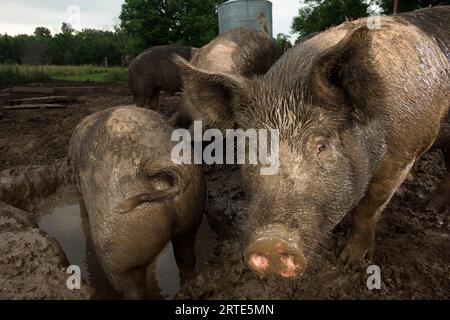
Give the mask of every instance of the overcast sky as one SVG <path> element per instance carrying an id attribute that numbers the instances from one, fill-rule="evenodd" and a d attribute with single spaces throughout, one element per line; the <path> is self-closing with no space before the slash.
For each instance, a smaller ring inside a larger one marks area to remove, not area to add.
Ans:
<path id="1" fill-rule="evenodd" d="M 17 0 L 13 1 L 7 0 L 0 0 L 0 34 L 6 33 L 10 35 L 23 34 L 32 34 L 36 26 L 43 26 L 48 28 L 53 34 L 59 32 L 62 22 L 69 22 L 77 29 L 87 28 L 106 29 L 112 29 L 112 26 L 119 24 L 119 16 L 123 0 Z M 302 0 L 271 0 L 273 5 L 274 35 L 281 32 L 289 35 L 292 18 L 297 14 Z"/>

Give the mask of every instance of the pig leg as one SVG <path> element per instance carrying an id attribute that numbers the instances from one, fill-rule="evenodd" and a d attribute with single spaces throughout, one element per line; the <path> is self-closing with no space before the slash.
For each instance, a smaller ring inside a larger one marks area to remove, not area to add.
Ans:
<path id="1" fill-rule="evenodd" d="M 117 273 L 111 273 L 112 282 L 116 290 L 121 293 L 124 299 L 131 300 L 135 300 L 142 299 L 147 297 L 147 287 L 146 283 L 147 267 L 138 267 L 136 268 L 125 272 Z"/>
<path id="2" fill-rule="evenodd" d="M 115 291 L 108 279 L 99 261 L 91 235 L 90 226 L 88 215 L 83 198 L 81 194 L 79 194 L 79 199 L 81 222 L 85 240 L 86 256 L 87 269 L 89 273 L 89 281 L 91 285 L 97 288 L 97 293 L 99 297 L 112 298 L 118 298 L 120 297 Z"/>
<path id="3" fill-rule="evenodd" d="M 438 211 L 443 211 L 450 202 L 450 149 L 444 149 L 442 150 L 447 169 L 447 174 L 443 179 L 438 189 L 432 196 L 428 204 L 428 207 L 434 209 Z"/>
<path id="4" fill-rule="evenodd" d="M 91 235 L 88 214 L 82 195 L 79 193 L 79 200 L 81 217 L 83 230 L 85 235 L 88 268 L 90 275 L 90 281 L 100 288 L 103 294 L 108 293 L 108 297 L 115 297 L 115 293 L 111 295 L 110 289 L 114 289 L 110 285 L 112 284 L 116 292 L 122 294 L 124 298 L 130 300 L 141 299 L 145 297 L 147 293 L 146 286 L 146 267 L 136 268 L 130 271 L 118 273 L 119 272 L 111 272 L 111 284 L 110 283 L 99 261 Z"/>
<path id="5" fill-rule="evenodd" d="M 180 275 L 182 279 L 189 279 L 195 277 L 195 246 L 196 230 L 178 235 L 174 236 L 172 239 L 173 248 L 175 257 L 178 267 L 180 271 Z"/>
<path id="6" fill-rule="evenodd" d="M 414 160 L 402 168 L 392 167 L 392 163 L 396 163 L 394 159 L 384 161 L 379 167 L 383 169 L 376 174 L 373 179 L 366 194 L 352 213 L 352 224 L 349 237 L 345 246 L 341 253 L 339 258 L 346 266 L 350 266 L 352 263 L 360 261 L 366 257 L 372 258 L 374 247 L 376 226 L 381 216 L 382 212 L 394 194 L 397 189 L 407 177 L 410 170 L 414 163 Z"/>
<path id="7" fill-rule="evenodd" d="M 143 108 L 145 107 L 147 102 L 147 98 L 144 96 L 138 96 L 140 97 L 135 97 L 134 99 L 137 107 Z"/>
<path id="8" fill-rule="evenodd" d="M 158 87 L 154 87 L 150 90 L 149 101 L 149 108 L 156 111 L 159 111 L 159 106 L 160 88 Z"/>

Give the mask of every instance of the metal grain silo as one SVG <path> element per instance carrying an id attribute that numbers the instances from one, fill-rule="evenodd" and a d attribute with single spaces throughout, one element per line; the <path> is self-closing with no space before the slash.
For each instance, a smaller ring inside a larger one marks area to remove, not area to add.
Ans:
<path id="1" fill-rule="evenodd" d="M 230 0 L 218 6 L 219 28 L 220 33 L 233 29 L 241 27 L 246 27 L 257 30 L 263 31 L 271 37 L 273 37 L 272 24 L 273 26 L 272 13 L 272 4 L 270 1 L 262 0 Z"/>

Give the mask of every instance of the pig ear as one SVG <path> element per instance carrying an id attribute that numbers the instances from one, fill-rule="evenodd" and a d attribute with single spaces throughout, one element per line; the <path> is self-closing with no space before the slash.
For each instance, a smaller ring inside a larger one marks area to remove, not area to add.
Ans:
<path id="1" fill-rule="evenodd" d="M 195 67 L 180 56 L 177 55 L 173 57 L 173 61 L 179 66 L 184 86 L 189 93 L 186 97 L 186 103 L 191 104 L 207 123 L 211 127 L 223 130 L 227 129 L 231 129 L 235 127 L 235 116 L 236 110 L 246 97 L 245 93 L 250 81 L 242 76 L 219 72 L 212 72 L 200 69 Z"/>
<path id="2" fill-rule="evenodd" d="M 368 105 L 369 99 L 375 99 L 376 93 L 370 92 L 371 88 L 376 88 L 381 89 L 378 78 L 374 71 L 375 66 L 371 65 L 371 56 L 373 31 L 369 30 L 365 25 L 356 29 L 346 36 L 336 45 L 315 58 L 312 65 L 310 82 L 312 95 L 329 104 L 340 107 L 344 105 L 352 107 L 354 111 L 368 113 L 375 111 L 364 108 Z"/>

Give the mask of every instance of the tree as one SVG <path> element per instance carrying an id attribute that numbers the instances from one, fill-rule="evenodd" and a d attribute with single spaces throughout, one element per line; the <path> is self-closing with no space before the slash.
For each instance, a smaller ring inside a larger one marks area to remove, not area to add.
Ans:
<path id="1" fill-rule="evenodd" d="M 62 24 L 61 31 L 63 35 L 72 35 L 75 31 L 69 23 L 63 22 Z"/>
<path id="2" fill-rule="evenodd" d="M 22 63 L 22 55 L 27 44 L 35 38 L 32 36 L 22 34 L 12 37 L 5 34 L 4 36 L 0 36 L 0 63 Z"/>
<path id="3" fill-rule="evenodd" d="M 278 33 L 276 38 L 275 40 L 276 46 L 277 44 L 279 54 L 283 54 L 284 53 L 290 48 L 292 48 L 292 44 L 289 39 L 288 35 L 287 35 L 283 33 Z"/>
<path id="4" fill-rule="evenodd" d="M 9 64 L 13 63 L 40 64 L 47 64 L 51 63 L 59 65 L 64 64 L 103 64 L 106 56 L 110 65 L 120 65 L 124 54 L 124 50 L 127 38 L 123 31 L 119 28 L 115 28 L 114 31 L 106 31 L 91 29 L 85 29 L 79 32 L 74 30 L 66 23 L 64 23 L 60 32 L 52 36 L 49 30 L 43 27 L 37 27 L 33 35 L 22 35 L 12 36 L 0 34 L 0 63 L 5 63 Z"/>
<path id="5" fill-rule="evenodd" d="M 17 62 L 17 61 L 14 56 L 14 38 L 9 36 L 6 34 L 4 35 L 0 35 L 0 63 L 13 63 Z"/>
<path id="6" fill-rule="evenodd" d="M 49 52 L 50 44 L 52 40 L 52 36 L 50 30 L 44 27 L 36 27 L 34 33 L 34 38 L 29 40 L 22 49 L 22 53 L 21 57 L 22 63 L 39 65 L 40 64 L 48 64 L 52 62 L 51 53 Z"/>
<path id="7" fill-rule="evenodd" d="M 51 38 L 51 33 L 49 29 L 44 27 L 39 27 L 35 28 L 34 34 L 36 38 L 44 38 L 46 39 Z"/>
<path id="8" fill-rule="evenodd" d="M 450 0 L 398 0 L 398 12 L 404 12 L 416 10 L 422 8 L 439 5 L 450 5 Z M 384 14 L 393 14 L 394 0 L 377 0 L 376 2 L 382 9 Z"/>
<path id="9" fill-rule="evenodd" d="M 74 61 L 71 63 L 80 64 L 101 64 L 104 62 L 104 58 L 107 57 L 110 64 L 115 64 L 117 65 L 121 63 L 123 53 L 123 49 L 125 45 L 125 38 L 119 29 L 115 32 L 90 29 L 85 29 L 74 36 L 74 41 L 77 45 L 74 49 Z"/>
<path id="10" fill-rule="evenodd" d="M 299 10 L 299 15 L 294 18 L 291 28 L 294 32 L 299 34 L 299 38 L 302 38 L 312 33 L 322 31 L 332 26 L 338 25 L 347 20 L 345 19 L 352 20 L 366 16 L 368 5 L 366 1 L 362 0 L 305 0 L 306 6 Z"/>
<path id="11" fill-rule="evenodd" d="M 216 5 L 224 1 L 222 0 L 125 0 L 120 17 L 122 28 L 130 40 L 127 45 L 126 52 L 136 55 L 150 46 L 175 43 L 179 44 L 199 47 L 204 45 L 216 36 L 218 32 L 218 22 L 217 18 Z"/>
<path id="12" fill-rule="evenodd" d="M 74 35 L 75 31 L 69 24 L 64 22 L 61 28 L 61 33 L 55 34 L 52 41 L 50 45 L 51 49 L 50 50 L 53 56 L 53 63 L 58 64 L 76 64 L 75 50 L 80 44 L 75 43 L 75 39 Z"/>
<path id="13" fill-rule="evenodd" d="M 22 64 L 39 65 L 50 64 L 51 58 L 47 51 L 47 49 L 44 44 L 41 43 L 35 39 L 32 39 L 26 42 L 22 50 L 21 59 Z"/>

